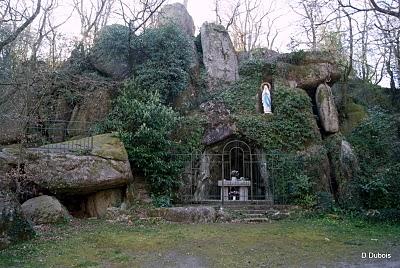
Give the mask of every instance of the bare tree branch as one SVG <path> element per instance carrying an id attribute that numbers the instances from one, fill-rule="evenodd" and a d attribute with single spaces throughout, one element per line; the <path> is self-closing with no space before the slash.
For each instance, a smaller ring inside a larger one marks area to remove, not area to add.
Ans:
<path id="1" fill-rule="evenodd" d="M 41 6 L 41 0 L 38 0 L 35 11 L 34 12 L 30 17 L 9 36 L 4 40 L 0 42 L 0 51 L 2 51 L 5 46 L 6 46 L 15 40 L 21 33 L 22 32 L 33 22 L 40 12 Z"/>

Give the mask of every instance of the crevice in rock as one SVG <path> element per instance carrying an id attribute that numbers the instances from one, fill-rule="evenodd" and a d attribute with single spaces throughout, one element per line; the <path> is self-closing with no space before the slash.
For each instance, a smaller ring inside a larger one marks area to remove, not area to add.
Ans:
<path id="1" fill-rule="evenodd" d="M 338 195 L 337 197 L 338 189 L 339 185 L 338 184 L 335 167 L 332 157 L 332 155 L 329 151 L 327 154 L 329 162 L 330 170 L 329 169 L 330 175 L 330 185 L 331 191 L 336 202 L 338 201 Z"/>

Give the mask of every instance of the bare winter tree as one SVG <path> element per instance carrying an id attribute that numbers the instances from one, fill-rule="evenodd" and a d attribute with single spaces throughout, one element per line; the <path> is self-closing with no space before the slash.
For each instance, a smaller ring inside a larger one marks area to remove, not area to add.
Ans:
<path id="1" fill-rule="evenodd" d="M 72 16 L 72 12 L 66 19 L 58 23 L 54 23 L 54 18 L 53 14 L 55 10 L 60 6 L 57 0 L 50 0 L 45 4 L 47 5 L 42 7 L 42 13 L 40 18 L 36 26 L 36 29 L 33 30 L 32 36 L 33 40 L 31 40 L 31 55 L 30 59 L 34 62 L 37 60 L 38 54 L 40 50 L 44 45 L 45 41 L 58 42 L 54 38 L 53 40 L 49 38 L 49 35 L 53 33 L 61 26 L 65 24 L 70 18 Z M 50 46 L 54 45 L 50 42 L 46 46 Z"/>
<path id="2" fill-rule="evenodd" d="M 73 0 L 74 9 L 75 9 L 79 16 L 81 25 L 81 42 L 85 47 L 89 47 L 96 36 L 98 32 L 103 26 L 107 24 L 108 19 L 113 10 L 114 0 L 92 0 L 88 1 L 80 0 Z"/>
<path id="3" fill-rule="evenodd" d="M 118 17 L 122 18 L 125 23 L 130 29 L 131 34 L 134 34 L 140 31 L 144 30 L 155 22 L 155 15 L 162 5 L 168 1 L 166 0 L 137 0 L 133 1 L 119 0 L 119 7 L 115 13 Z"/>
<path id="4" fill-rule="evenodd" d="M 373 25 L 380 31 L 380 35 L 375 42 L 385 49 L 383 49 L 381 58 L 384 59 L 383 65 L 385 66 L 385 70 L 389 77 L 391 90 L 393 94 L 393 100 L 397 99 L 399 94 L 400 80 L 400 0 L 384 1 L 367 0 L 367 5 L 361 5 L 350 1 L 338 0 L 341 7 L 350 10 L 354 13 L 367 12 L 371 13 L 374 19 L 375 24 Z"/>
<path id="5" fill-rule="evenodd" d="M 330 4 L 331 1 L 323 0 L 307 0 L 303 1 L 299 1 L 294 5 L 291 6 L 292 10 L 301 17 L 300 21 L 300 25 L 306 38 L 306 41 L 296 40 L 299 44 L 304 44 L 308 46 L 311 50 L 316 51 L 318 48 L 318 46 L 323 40 L 326 36 L 327 23 L 335 20 L 335 18 L 337 15 L 335 7 Z"/>
<path id="6" fill-rule="evenodd" d="M 279 16 L 273 16 L 275 1 L 271 1 L 268 5 L 262 0 L 241 0 L 224 2 L 219 0 L 214 0 L 215 7 L 216 23 L 221 24 L 230 32 L 236 50 L 241 51 L 250 51 L 260 45 L 261 38 L 265 37 L 266 47 L 272 49 L 275 41 L 279 33 L 279 30 L 275 28 L 275 23 Z"/>
<path id="7" fill-rule="evenodd" d="M 29 12 L 29 8 L 25 7 L 20 11 L 20 5 L 19 1 L 5 0 L 0 1 L 0 28 L 6 24 L 12 24 L 14 25 L 19 24 L 14 30 L 4 37 L 1 37 L 0 42 L 0 51 L 2 51 L 4 47 L 11 43 L 31 24 L 40 13 L 41 5 L 41 0 L 37 0 L 35 8 L 33 12 Z"/>

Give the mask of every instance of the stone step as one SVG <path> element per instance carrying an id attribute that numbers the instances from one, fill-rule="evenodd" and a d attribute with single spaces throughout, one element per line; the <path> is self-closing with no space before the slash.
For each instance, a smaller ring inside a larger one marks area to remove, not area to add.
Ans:
<path id="1" fill-rule="evenodd" d="M 264 218 L 265 216 L 265 214 L 257 214 L 247 213 L 242 215 L 245 217 L 250 218 Z"/>
<path id="2" fill-rule="evenodd" d="M 273 201 L 269 200 L 260 200 L 248 201 L 244 201 L 236 200 L 238 201 L 229 200 L 225 200 L 223 204 L 224 207 L 233 206 L 237 206 L 256 205 L 273 205 Z M 197 205 L 210 206 L 221 206 L 222 204 L 221 200 L 207 200 L 203 201 L 193 202 L 190 204 L 194 205 L 199 204 Z"/>
<path id="3" fill-rule="evenodd" d="M 257 209 L 252 210 L 248 210 L 244 209 L 243 211 L 243 209 L 237 210 L 226 209 L 226 211 L 233 213 L 244 214 L 265 214 L 266 212 L 266 210 L 255 210 Z"/>
<path id="4" fill-rule="evenodd" d="M 264 218 L 266 217 L 262 218 L 247 218 L 243 219 L 244 222 L 251 223 L 269 222 L 272 221 L 268 218 Z"/>
<path id="5" fill-rule="evenodd" d="M 279 211 L 288 210 L 296 210 L 297 208 L 296 206 L 288 207 L 290 206 L 276 205 L 250 205 L 246 206 L 224 206 L 223 208 L 227 210 L 233 211 L 246 210 L 261 210 L 265 211 L 272 210 L 281 210 Z"/>

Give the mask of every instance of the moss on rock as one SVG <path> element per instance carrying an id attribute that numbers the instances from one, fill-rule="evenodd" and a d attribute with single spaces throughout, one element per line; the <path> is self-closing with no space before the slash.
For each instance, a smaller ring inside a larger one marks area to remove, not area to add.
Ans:
<path id="1" fill-rule="evenodd" d="M 367 116 L 367 113 L 364 107 L 364 106 L 357 104 L 352 101 L 350 101 L 344 108 L 344 117 L 341 123 L 341 131 L 345 134 L 350 134 L 354 128 L 355 129 Z"/>
<path id="2" fill-rule="evenodd" d="M 233 89 L 223 92 L 221 95 L 222 100 L 229 107 L 232 112 L 232 117 L 237 126 L 239 133 L 257 145 L 269 150 L 278 150 L 292 152 L 307 148 L 310 144 L 320 143 L 321 139 L 319 135 L 315 130 L 316 124 L 312 109 L 311 100 L 305 91 L 298 89 L 293 89 L 280 84 L 276 84 L 272 93 L 272 102 L 273 114 L 262 114 L 257 111 L 256 105 L 259 100 L 257 98 L 260 82 L 259 77 L 245 77 L 239 81 Z"/>

